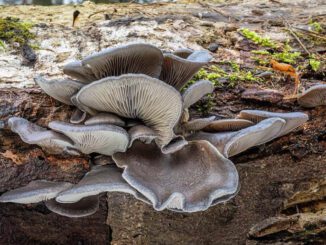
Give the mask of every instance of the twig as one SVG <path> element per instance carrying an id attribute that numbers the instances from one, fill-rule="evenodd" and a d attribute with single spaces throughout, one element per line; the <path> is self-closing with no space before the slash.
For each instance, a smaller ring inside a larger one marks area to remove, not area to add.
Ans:
<path id="1" fill-rule="evenodd" d="M 306 32 L 307 34 L 315 37 L 321 39 L 326 40 L 326 37 L 323 36 L 316 32 L 308 30 L 302 29 L 304 28 L 294 27 L 296 29 L 300 31 Z"/>

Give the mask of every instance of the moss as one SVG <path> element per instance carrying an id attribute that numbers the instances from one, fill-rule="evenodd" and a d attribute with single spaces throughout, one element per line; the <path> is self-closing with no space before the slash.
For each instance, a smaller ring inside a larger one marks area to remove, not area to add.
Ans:
<path id="1" fill-rule="evenodd" d="M 309 64 L 312 70 L 316 72 L 319 70 L 321 63 L 320 61 L 315 58 L 316 57 L 312 55 L 309 59 Z"/>
<path id="2" fill-rule="evenodd" d="M 310 19 L 309 24 L 313 29 L 315 32 L 322 33 L 324 31 L 321 24 L 320 23 L 316 21 L 311 20 Z"/>
<path id="3" fill-rule="evenodd" d="M 14 43 L 15 42 L 20 44 L 20 46 L 24 45 L 24 44 L 28 43 L 28 41 L 35 38 L 35 35 L 29 30 L 32 28 L 32 24 L 20 21 L 18 18 L 6 17 L 8 18 L 0 18 L 0 40 L 3 42 L 1 43 L 6 42 L 10 44 Z"/>
<path id="4" fill-rule="evenodd" d="M 256 44 L 265 47 L 275 48 L 277 47 L 276 43 L 275 43 L 268 37 L 262 37 L 255 32 L 250 30 L 246 28 L 242 28 L 244 29 L 240 29 L 241 34 L 246 38 L 250 40 Z"/>

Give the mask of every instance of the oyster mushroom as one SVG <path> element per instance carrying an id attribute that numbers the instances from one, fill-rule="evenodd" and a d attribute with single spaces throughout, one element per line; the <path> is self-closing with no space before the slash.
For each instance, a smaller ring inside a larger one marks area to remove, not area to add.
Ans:
<path id="1" fill-rule="evenodd" d="M 60 203 L 73 203 L 77 202 L 86 197 L 93 196 L 97 195 L 104 192 L 122 192 L 131 194 L 136 197 L 140 196 L 138 192 L 129 185 L 122 177 L 122 170 L 118 168 L 114 165 L 109 165 L 105 166 L 93 166 L 91 171 L 87 173 L 79 183 L 66 190 L 62 192 L 56 197 L 56 201 Z"/>
<path id="2" fill-rule="evenodd" d="M 34 78 L 35 81 L 41 88 L 45 93 L 57 100 L 65 104 L 70 105 L 74 105 L 71 101 L 71 97 L 78 92 L 83 85 L 82 83 L 69 79 L 65 79 L 47 80 L 45 79 L 40 75 Z"/>
<path id="3" fill-rule="evenodd" d="M 46 207 L 51 211 L 57 214 L 68 217 L 75 218 L 85 217 L 94 214 L 99 208 L 99 197 L 97 196 L 92 196 L 84 198 L 78 202 L 72 203 L 59 203 L 57 202 L 53 199 L 50 200 L 45 202 Z"/>
<path id="4" fill-rule="evenodd" d="M 186 59 L 170 53 L 164 54 L 164 59 L 162 67 L 162 71 L 159 79 L 165 82 L 179 90 L 197 73 L 199 69 L 210 61 L 212 57 L 210 55 L 208 51 L 195 51 L 186 58 Z"/>
<path id="5" fill-rule="evenodd" d="M 102 51 L 89 56 L 82 60 L 82 65 L 91 69 L 93 73 L 97 80 L 107 77 L 114 76 L 119 76 L 123 74 L 144 74 L 153 77 L 158 78 L 161 72 L 163 59 L 163 55 L 160 49 L 148 44 L 143 44 L 140 43 L 136 44 L 131 44 L 114 48 L 109 48 Z"/>
<path id="6" fill-rule="evenodd" d="M 177 209 L 183 212 L 192 212 L 205 210 L 210 207 L 215 200 L 236 193 L 238 186 L 238 174 L 232 162 L 225 158 L 207 141 L 194 141 L 173 154 L 163 154 L 155 144 L 151 144 L 147 145 L 140 142 L 135 142 L 127 152 L 114 154 L 113 158 L 119 167 L 125 168 L 122 176 L 129 184 L 145 196 L 153 205 L 156 210 L 162 210 L 166 208 Z"/>
<path id="7" fill-rule="evenodd" d="M 196 119 L 186 122 L 183 124 L 181 126 L 182 129 L 188 131 L 198 131 L 206 127 L 212 123 L 215 119 L 215 116 L 210 116 L 212 117 L 204 118 L 200 118 Z"/>
<path id="8" fill-rule="evenodd" d="M 34 124 L 25 119 L 17 117 L 11 117 L 8 121 L 9 126 L 13 132 L 17 133 L 24 142 L 30 144 L 35 144 L 39 146 L 48 153 L 57 154 L 67 153 L 73 155 L 79 155 L 79 152 L 75 148 L 72 141 L 64 135 L 41 127 Z"/>
<path id="9" fill-rule="evenodd" d="M 139 119 L 143 121 L 145 125 L 150 127 L 156 132 L 158 136 L 155 140 L 161 146 L 168 144 L 174 136 L 173 128 L 179 120 L 182 110 L 182 101 L 180 93 L 170 86 L 159 80 L 144 75 L 134 74 L 124 75 L 118 77 L 109 77 L 92 83 L 82 88 L 77 95 L 77 101 L 82 104 L 92 109 L 100 111 L 110 112 L 122 117 Z"/>
<path id="10" fill-rule="evenodd" d="M 173 52 L 173 54 L 180 57 L 180 58 L 184 58 L 185 59 L 194 52 L 193 51 L 193 50 L 185 48 L 181 49 L 179 49 Z"/>
<path id="11" fill-rule="evenodd" d="M 67 64 L 63 67 L 63 72 L 67 75 L 72 77 L 85 84 L 89 83 L 93 81 L 97 80 L 91 69 L 88 67 L 83 65 L 81 61 L 74 61 Z"/>
<path id="12" fill-rule="evenodd" d="M 87 117 L 87 113 L 93 116 L 99 113 L 97 111 L 87 107 L 87 106 L 84 105 L 78 102 L 76 98 L 76 95 L 74 95 L 71 97 L 71 101 L 73 105 L 77 107 L 80 111 L 83 111 L 86 115 Z"/>
<path id="13" fill-rule="evenodd" d="M 48 124 L 50 128 L 67 136 L 74 142 L 74 146 L 82 152 L 82 153 L 89 154 L 93 152 L 99 153 L 105 155 L 111 155 L 116 152 L 120 152 L 126 150 L 129 143 L 129 135 L 124 129 L 114 125 L 76 125 L 58 121 L 53 121 Z"/>
<path id="14" fill-rule="evenodd" d="M 192 105 L 194 104 L 207 94 L 212 93 L 214 90 L 214 85 L 209 81 L 205 80 L 201 80 L 189 86 L 182 95 L 184 103 L 184 108 L 188 108 Z"/>
<path id="15" fill-rule="evenodd" d="M 36 180 L 31 182 L 26 186 L 9 191 L 0 196 L 0 202 L 10 202 L 23 204 L 36 203 L 54 198 L 61 192 L 71 187 L 72 185 L 71 183 L 63 182 L 57 182 L 42 180 Z"/>
<path id="16" fill-rule="evenodd" d="M 286 123 L 280 132 L 280 133 L 281 134 L 277 136 L 282 136 L 290 132 L 303 124 L 309 119 L 307 115 L 304 113 L 299 112 L 281 113 L 272 112 L 256 110 L 244 110 L 240 112 L 240 114 L 236 117 L 239 119 L 244 119 L 252 121 L 256 123 L 268 118 L 271 118 L 276 117 L 284 119 Z"/>
<path id="17" fill-rule="evenodd" d="M 128 131 L 130 137 L 130 141 L 129 146 L 130 148 L 135 140 L 139 140 L 147 144 L 151 143 L 157 136 L 157 135 L 155 132 L 155 131 L 148 127 L 143 125 L 138 125 L 131 127 Z"/>
<path id="18" fill-rule="evenodd" d="M 85 125 L 89 125 L 104 124 L 112 124 L 117 126 L 124 127 L 125 126 L 125 122 L 119 117 L 111 113 L 100 113 L 90 118 L 84 122 Z"/>
<path id="19" fill-rule="evenodd" d="M 255 124 L 251 121 L 243 119 L 222 119 L 220 120 L 212 121 L 212 122 L 208 124 L 204 129 L 203 127 L 203 131 L 208 132 L 217 132 L 234 131 L 242 129 L 253 125 Z"/>
<path id="20" fill-rule="evenodd" d="M 76 124 L 80 124 L 81 123 L 86 119 L 87 115 L 87 113 L 83 111 L 79 110 L 81 109 L 76 108 L 73 112 L 70 119 L 70 123 Z"/>
<path id="21" fill-rule="evenodd" d="M 183 148 L 184 146 L 188 144 L 188 141 L 185 140 L 183 136 L 177 136 L 167 145 L 166 145 L 161 149 L 162 153 L 167 154 L 171 154 L 176 152 Z"/>
<path id="22" fill-rule="evenodd" d="M 299 104 L 300 105 L 304 107 L 310 108 L 319 106 L 326 105 L 326 84 L 320 84 L 322 85 L 317 85 L 313 86 L 304 92 L 297 100 Z"/>

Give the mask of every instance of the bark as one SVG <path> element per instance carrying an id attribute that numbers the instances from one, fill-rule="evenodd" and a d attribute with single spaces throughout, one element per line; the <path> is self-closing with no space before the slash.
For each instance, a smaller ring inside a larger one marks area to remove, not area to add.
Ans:
<path id="1" fill-rule="evenodd" d="M 48 211 L 42 203 L 32 205 L 0 204 L 0 244 L 172 244 L 244 244 L 247 240 L 248 244 L 267 244 L 279 241 L 286 242 L 321 244 L 325 236 L 325 224 L 320 221 L 325 215 L 325 183 L 322 181 L 326 174 L 326 160 L 325 156 L 326 142 L 326 111 L 325 106 L 307 111 L 311 120 L 302 128 L 270 143 L 250 150 L 232 159 L 235 163 L 240 175 L 241 189 L 237 197 L 225 204 L 212 207 L 208 211 L 191 214 L 184 214 L 167 211 L 157 212 L 149 206 L 138 201 L 126 194 L 110 194 L 102 196 L 100 209 L 95 215 L 77 220 L 59 216 Z M 23 143 L 18 136 L 8 129 L 6 121 L 12 115 L 21 116 L 45 127 L 50 120 L 68 120 L 72 109 L 53 100 L 36 89 L 7 89 L 0 92 L 0 121 L 3 128 L 0 132 L 0 192 L 23 186 L 34 179 L 60 180 L 77 182 L 89 168 L 87 156 L 74 157 L 47 155 L 39 147 Z M 217 104 L 214 114 L 233 116 L 238 111 L 244 108 L 253 108 L 269 110 L 299 110 L 295 102 L 273 104 L 267 103 L 258 103 L 248 100 L 241 100 L 241 88 L 229 90 L 220 90 L 216 92 Z M 306 223 L 303 228 L 299 225 L 303 219 Z M 191 116 L 196 117 L 194 109 Z M 306 227 L 310 228 L 308 233 Z"/>

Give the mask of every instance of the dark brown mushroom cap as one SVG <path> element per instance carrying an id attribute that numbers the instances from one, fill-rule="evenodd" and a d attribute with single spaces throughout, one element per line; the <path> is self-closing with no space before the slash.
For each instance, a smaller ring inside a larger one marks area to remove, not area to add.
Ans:
<path id="1" fill-rule="evenodd" d="M 128 183 L 150 200 L 156 210 L 162 210 L 166 208 L 175 209 L 185 212 L 193 212 L 205 210 L 210 207 L 215 200 L 224 196 L 231 195 L 237 191 L 238 185 L 238 174 L 232 162 L 225 158 L 207 141 L 197 141 L 191 142 L 180 150 L 173 154 L 163 154 L 158 147 L 154 144 L 147 145 L 140 142 L 135 142 L 131 148 L 125 153 L 117 153 L 112 156 L 117 165 L 124 168 L 123 177 Z"/>
<path id="2" fill-rule="evenodd" d="M 34 78 L 35 81 L 41 88 L 45 93 L 57 100 L 61 102 L 70 105 L 74 104 L 71 101 L 71 97 L 78 92 L 83 85 L 82 83 L 69 79 L 65 79 L 47 80 L 42 77 L 40 75 Z"/>
<path id="3" fill-rule="evenodd" d="M 184 103 L 184 108 L 188 108 L 192 105 L 199 101 L 201 98 L 207 94 L 212 93 L 214 90 L 214 86 L 210 81 L 204 80 L 200 80 L 193 84 L 188 87 L 182 95 Z"/>
<path id="4" fill-rule="evenodd" d="M 97 80 L 92 71 L 89 67 L 85 66 L 83 66 L 81 61 L 74 61 L 67 64 L 63 67 L 63 72 L 67 75 L 72 77 L 85 84 L 89 83 L 93 81 Z"/>
<path id="5" fill-rule="evenodd" d="M 212 58 L 207 51 L 196 51 L 190 55 L 185 59 L 182 58 L 173 54 L 164 54 L 164 58 L 162 67 L 162 71 L 159 79 L 174 87 L 179 90 L 198 72 L 198 70 L 208 62 L 208 57 Z"/>
<path id="6" fill-rule="evenodd" d="M 301 106 L 309 108 L 325 105 L 326 105 L 326 84 L 322 84 L 320 85 L 316 85 L 312 87 L 307 90 L 298 98 L 298 102 Z"/>
<path id="7" fill-rule="evenodd" d="M 255 125 L 241 130 L 230 139 L 225 146 L 223 154 L 224 156 L 229 157 L 236 155 L 252 147 L 260 145 L 272 140 L 279 136 L 282 129 L 286 123 L 284 119 L 278 118 L 270 118 L 262 121 Z"/>
<path id="8" fill-rule="evenodd" d="M 32 123 L 25 119 L 17 117 L 12 117 L 8 120 L 8 124 L 12 131 L 18 134 L 25 143 L 31 144 L 35 144 L 39 146 L 44 150 L 49 153 L 54 154 L 59 154 L 66 153 L 74 155 L 79 155 L 79 152 L 75 148 L 71 139 L 62 134 L 43 128 Z"/>
<path id="9" fill-rule="evenodd" d="M 161 146 L 167 145 L 174 136 L 173 128 L 178 123 L 182 110 L 182 99 L 180 93 L 170 86 L 160 80 L 143 75 L 137 74 L 131 74 L 129 75 L 123 75 L 119 77 L 109 77 L 92 83 L 82 88 L 77 95 L 77 101 L 82 104 L 93 109 L 100 111 L 110 112 L 122 117 L 139 119 L 143 121 L 145 125 L 151 127 L 157 134 L 156 142 Z"/>
<path id="10" fill-rule="evenodd" d="M 280 132 L 280 136 L 284 135 L 290 132 L 296 128 L 302 125 L 309 119 L 307 115 L 304 113 L 299 112 L 281 113 L 264 111 L 256 110 L 244 110 L 240 112 L 240 113 L 237 117 L 237 118 L 242 119 L 244 119 L 252 121 L 256 123 L 268 118 L 271 118 L 275 117 L 285 119 L 286 123 Z"/>
<path id="11" fill-rule="evenodd" d="M 98 53 L 89 56 L 85 58 L 82 62 L 83 66 L 90 68 L 97 80 L 107 77 L 114 76 L 119 76 L 123 74 L 144 74 L 153 77 L 158 78 L 161 72 L 163 59 L 163 55 L 160 49 L 148 44 L 136 43 L 138 44 L 131 44 L 114 48 L 109 48 Z"/>
<path id="12" fill-rule="evenodd" d="M 32 203 L 36 203 L 54 198 L 61 192 L 71 187 L 72 185 L 71 183 L 63 182 L 56 182 L 44 180 L 36 180 L 31 182 L 26 186 L 9 191 L 0 196 L 0 202 L 4 202 L 4 203 L 8 202 L 26 204 Z"/>
<path id="13" fill-rule="evenodd" d="M 119 117 L 118 116 L 111 113 L 100 113 L 86 120 L 84 124 L 87 125 L 105 124 L 110 124 L 118 126 L 123 127 L 125 126 L 125 122 Z"/>
<path id="14" fill-rule="evenodd" d="M 93 166 L 90 172 L 87 173 L 78 184 L 74 185 L 70 188 L 62 192 L 56 197 L 56 201 L 62 203 L 73 203 L 77 202 L 86 197 L 91 196 L 97 195 L 104 192 L 122 192 L 134 195 L 136 197 L 141 195 L 127 183 L 122 177 L 122 169 L 120 169 L 114 165 L 108 165 L 106 166 Z"/>
<path id="15" fill-rule="evenodd" d="M 99 197 L 97 196 L 92 196 L 84 198 L 78 202 L 74 203 L 59 203 L 57 202 L 53 199 L 50 200 L 45 202 L 46 207 L 51 211 L 57 214 L 68 217 L 75 218 L 85 217 L 94 214 L 99 208 Z"/>
<path id="16" fill-rule="evenodd" d="M 210 116 L 212 117 L 204 118 L 200 118 L 196 119 L 186 122 L 181 125 L 182 129 L 186 131 L 197 131 L 201 130 L 206 127 L 215 120 L 215 116 Z"/>
<path id="17" fill-rule="evenodd" d="M 53 121 L 48 124 L 50 128 L 67 136 L 74 142 L 74 146 L 82 152 L 86 154 L 89 154 L 93 152 L 99 153 L 105 155 L 111 155 L 116 152 L 123 152 L 126 150 L 129 143 L 129 135 L 124 129 L 114 125 L 76 125 L 58 121 Z"/>
<path id="18" fill-rule="evenodd" d="M 243 119 L 223 119 L 219 120 L 213 121 L 204 128 L 203 127 L 203 131 L 208 132 L 216 132 L 235 131 L 240 130 L 247 127 L 252 126 L 255 124 L 251 121 Z"/>

